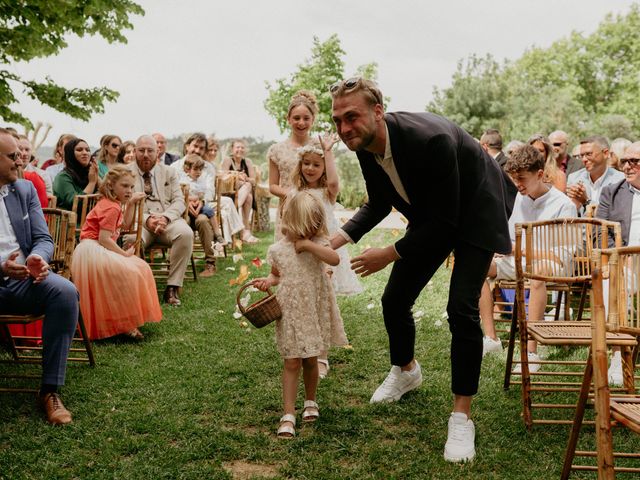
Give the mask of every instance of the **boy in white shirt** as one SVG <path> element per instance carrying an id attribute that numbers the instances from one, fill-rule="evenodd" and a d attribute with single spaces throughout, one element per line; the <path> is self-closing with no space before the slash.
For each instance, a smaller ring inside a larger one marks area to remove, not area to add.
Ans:
<path id="1" fill-rule="evenodd" d="M 529 145 L 522 145 L 514 150 L 504 168 L 514 182 L 519 192 L 509 221 L 509 228 L 512 242 L 515 248 L 515 224 L 521 223 L 577 216 L 577 210 L 574 204 L 568 197 L 551 185 L 544 183 L 544 158 L 538 150 Z M 496 334 L 493 316 L 494 305 L 491 284 L 496 280 L 516 280 L 516 273 L 513 251 L 511 255 L 496 255 L 489 268 L 488 277 L 483 286 L 479 303 L 480 315 L 485 333 L 483 355 L 492 352 L 502 351 L 502 345 Z M 541 320 L 544 315 L 547 295 L 545 282 L 532 280 L 531 282 L 528 312 L 530 318 Z M 530 361 L 539 361 L 536 343 L 530 343 L 529 356 Z M 539 363 L 531 363 L 529 371 L 534 372 L 539 369 Z"/>

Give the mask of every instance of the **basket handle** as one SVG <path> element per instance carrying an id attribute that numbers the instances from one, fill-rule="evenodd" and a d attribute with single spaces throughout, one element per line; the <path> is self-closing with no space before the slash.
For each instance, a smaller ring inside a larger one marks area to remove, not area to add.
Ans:
<path id="1" fill-rule="evenodd" d="M 246 310 L 242 305 L 240 301 L 240 297 L 241 297 L 243 291 L 250 286 L 254 285 L 254 281 L 249 281 L 240 288 L 237 294 L 236 298 L 236 302 L 239 309 L 242 314 L 244 315 Z M 267 290 L 268 297 L 267 298 L 272 295 L 271 289 L 269 287 Z"/>

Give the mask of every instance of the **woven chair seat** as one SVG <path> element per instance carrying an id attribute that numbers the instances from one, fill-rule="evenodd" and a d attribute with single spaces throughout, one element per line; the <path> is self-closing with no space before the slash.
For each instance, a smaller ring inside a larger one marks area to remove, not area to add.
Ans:
<path id="1" fill-rule="evenodd" d="M 528 323 L 527 328 L 528 333 L 537 341 L 543 343 L 553 345 L 566 345 L 570 344 L 587 346 L 591 345 L 591 337 L 592 331 L 590 322 L 580 322 L 559 321 L 555 322 L 532 322 Z M 610 332 L 607 332 L 607 343 L 611 345 L 620 346 L 636 346 L 636 338 L 630 335 Z"/>

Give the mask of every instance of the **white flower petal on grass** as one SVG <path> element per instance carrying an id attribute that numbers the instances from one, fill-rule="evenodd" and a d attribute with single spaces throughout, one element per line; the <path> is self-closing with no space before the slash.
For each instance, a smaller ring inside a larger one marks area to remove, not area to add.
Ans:
<path id="1" fill-rule="evenodd" d="M 365 307 L 369 310 L 375 308 L 375 304 L 374 303 L 370 303 Z"/>
<path id="2" fill-rule="evenodd" d="M 241 323 L 240 321 L 240 326 L 244 328 L 247 328 L 248 327 L 248 323 L 246 321 L 242 321 Z"/>
<path id="3" fill-rule="evenodd" d="M 240 303 L 244 309 L 245 308 L 246 308 L 248 304 L 250 299 L 250 295 L 248 294 L 246 295 L 240 299 Z"/>
<path id="4" fill-rule="evenodd" d="M 420 317 L 424 316 L 424 311 L 420 310 L 417 311 L 413 313 L 414 318 L 422 318 Z"/>
<path id="5" fill-rule="evenodd" d="M 233 314 L 233 318 L 236 319 L 238 319 L 242 317 L 242 314 L 239 312 L 234 312 Z"/>
<path id="6" fill-rule="evenodd" d="M 227 267 L 226 266 L 225 270 L 230 271 L 235 271 L 235 267 L 231 266 Z"/>
<path id="7" fill-rule="evenodd" d="M 243 258 L 242 254 L 234 254 L 232 258 L 233 262 L 236 263 L 241 260 L 243 260 Z"/>
<path id="8" fill-rule="evenodd" d="M 441 318 L 448 318 L 448 313 L 445 311 L 444 311 L 441 316 Z"/>
<path id="9" fill-rule="evenodd" d="M 257 292 L 259 291 L 256 287 L 252 286 L 249 286 L 245 291 L 249 293 Z"/>
<path id="10" fill-rule="evenodd" d="M 438 327 L 442 326 L 443 322 L 440 320 L 436 320 L 434 323 L 435 326 Z"/>
<path id="11" fill-rule="evenodd" d="M 219 315 L 220 314 L 224 314 L 224 310 L 218 310 Z"/>

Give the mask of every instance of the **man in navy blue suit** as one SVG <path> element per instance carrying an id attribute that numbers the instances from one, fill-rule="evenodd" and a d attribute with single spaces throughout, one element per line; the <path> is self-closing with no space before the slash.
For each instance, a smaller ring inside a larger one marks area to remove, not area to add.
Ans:
<path id="1" fill-rule="evenodd" d="M 411 310 L 419 294 L 453 249 L 456 256 L 451 278 L 447 310 L 452 337 L 451 346 L 452 391 L 454 395 L 453 413 L 449 417 L 449 433 L 443 456 L 449 461 L 469 461 L 475 456 L 475 428 L 470 416 L 472 396 L 477 393 L 482 355 L 483 334 L 480 325 L 478 305 L 481 289 L 494 253 L 511 253 L 511 243 L 508 230 L 508 219 L 514 202 L 506 174 L 469 134 L 447 119 L 430 113 L 384 112 L 382 93 L 374 83 L 359 76 L 331 85 L 333 119 L 340 137 L 347 147 L 357 154 L 368 192 L 368 200 L 331 240 L 332 248 L 338 248 L 348 242 L 356 242 L 389 214 L 393 206 L 408 219 L 408 228 L 403 238 L 384 248 L 369 248 L 352 260 L 352 269 L 364 276 L 377 272 L 392 262 L 393 266 L 382 300 L 383 316 L 389 339 L 392 369 L 371 398 L 371 403 L 397 401 L 404 394 L 419 387 L 422 382 L 421 367 L 414 358 L 415 326 Z"/>
<path id="2" fill-rule="evenodd" d="M 49 260 L 55 249 L 34 188 L 29 181 L 19 180 L 15 159 L 19 154 L 17 142 L 8 130 L 0 128 L 0 314 L 44 314 L 43 329 L 43 348 L 42 383 L 37 397 L 50 424 L 66 424 L 72 421 L 71 413 L 63 406 L 58 390 L 64 383 L 68 353 L 78 320 L 78 293 L 71 281 L 49 271 Z"/>

